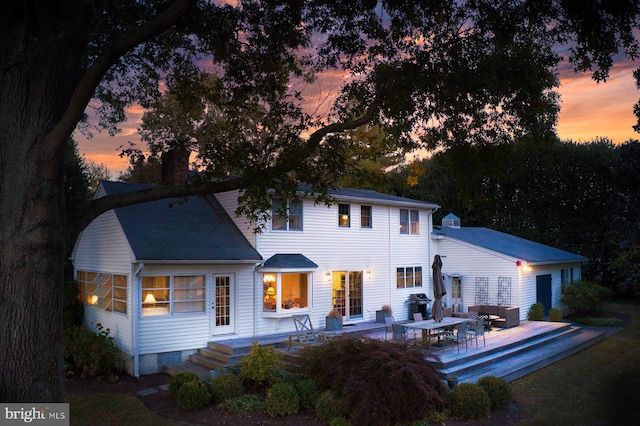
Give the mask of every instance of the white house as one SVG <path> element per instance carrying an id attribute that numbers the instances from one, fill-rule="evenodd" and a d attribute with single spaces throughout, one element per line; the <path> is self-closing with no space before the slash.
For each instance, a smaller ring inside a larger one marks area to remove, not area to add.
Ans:
<path id="1" fill-rule="evenodd" d="M 536 302 L 542 302 L 546 312 L 552 307 L 564 309 L 560 302 L 562 288 L 568 283 L 581 278 L 581 267 L 588 259 L 582 256 L 508 234 L 481 227 L 461 227 L 459 218 L 452 214 L 443 217 L 442 226 L 433 226 L 434 251 L 442 256 L 443 264 L 442 269 L 447 289 L 445 304 L 463 312 L 471 305 L 485 304 L 520 307 L 520 320 L 526 319 L 529 308 Z"/>
<path id="2" fill-rule="evenodd" d="M 307 313 L 318 327 L 332 308 L 340 309 L 346 324 L 374 320 L 376 311 L 386 304 L 391 306 L 397 319 L 407 319 L 409 315 L 409 296 L 413 293 L 430 293 L 431 268 L 434 252 L 432 213 L 439 207 L 435 204 L 363 190 L 340 189 L 332 194 L 338 202 L 332 206 L 316 205 L 312 199 L 303 197 L 297 205 L 276 199 L 274 210 L 285 204 L 288 218 L 274 217 L 262 233 L 254 234 L 245 220 L 234 216 L 238 193 L 232 192 L 211 196 L 159 201 L 119 208 L 101 215 L 86 228 L 77 241 L 72 257 L 85 307 L 85 324 L 94 327 L 98 323 L 109 329 L 127 360 L 127 370 L 134 375 L 155 373 L 164 365 L 181 361 L 211 341 L 240 337 L 251 337 L 293 331 L 292 314 Z M 96 196 L 129 192 L 147 186 L 113 182 L 102 182 Z"/>

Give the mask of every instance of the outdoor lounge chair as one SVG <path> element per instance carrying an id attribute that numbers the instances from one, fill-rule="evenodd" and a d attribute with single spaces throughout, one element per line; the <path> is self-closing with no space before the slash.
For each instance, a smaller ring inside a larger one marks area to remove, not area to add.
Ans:
<path id="1" fill-rule="evenodd" d="M 296 329 L 296 333 L 289 335 L 288 339 L 287 350 L 288 352 L 290 349 L 292 344 L 300 344 L 305 346 L 323 341 L 325 336 L 323 334 L 314 332 L 312 323 L 308 314 L 292 316 Z"/>

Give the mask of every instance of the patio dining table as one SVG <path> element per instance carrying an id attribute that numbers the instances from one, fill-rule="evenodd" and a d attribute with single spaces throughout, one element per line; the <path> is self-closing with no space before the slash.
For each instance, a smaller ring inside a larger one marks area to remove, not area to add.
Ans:
<path id="1" fill-rule="evenodd" d="M 432 319 L 407 323 L 403 324 L 404 327 L 422 330 L 422 336 L 424 347 L 431 348 L 431 342 L 432 332 L 437 331 L 432 335 L 439 336 L 444 329 L 451 328 L 458 324 L 475 321 L 467 318 L 447 317 L 443 317 L 442 322 L 437 322 Z"/>

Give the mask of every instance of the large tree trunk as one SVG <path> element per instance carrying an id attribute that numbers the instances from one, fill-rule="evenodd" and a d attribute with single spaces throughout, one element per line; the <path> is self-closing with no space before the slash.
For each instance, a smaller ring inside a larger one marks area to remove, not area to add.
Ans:
<path id="1" fill-rule="evenodd" d="M 79 38 L 69 26 L 63 28 L 61 24 L 71 13 L 63 1 L 24 2 L 20 1 L 3 8 L 0 73 L 0 394 L 0 402 L 62 402 L 64 397 L 63 331 L 62 318 L 64 248 L 63 189 L 63 147 L 68 135 L 52 131 L 60 121 L 79 78 L 83 65 L 70 59 L 78 56 Z"/>

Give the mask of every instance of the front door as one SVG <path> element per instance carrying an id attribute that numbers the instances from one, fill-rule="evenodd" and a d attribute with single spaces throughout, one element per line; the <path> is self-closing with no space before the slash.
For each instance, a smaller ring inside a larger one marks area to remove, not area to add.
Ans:
<path id="1" fill-rule="evenodd" d="M 213 278 L 211 317 L 211 323 L 212 335 L 227 334 L 234 332 L 234 314 L 233 309 L 234 303 L 234 280 L 232 275 L 214 275 Z"/>
<path id="2" fill-rule="evenodd" d="M 552 306 L 552 277 L 550 273 L 546 275 L 542 275 L 536 276 L 536 301 L 541 303 L 544 308 L 544 314 L 547 315 Z"/>
<path id="3" fill-rule="evenodd" d="M 363 284 L 362 271 L 338 271 L 332 273 L 332 307 L 341 312 L 343 317 L 348 320 L 363 318 Z"/>

